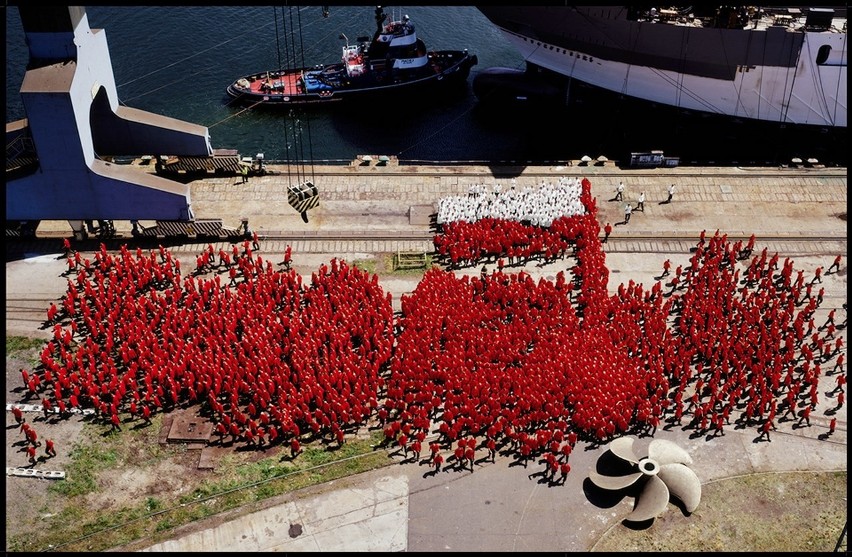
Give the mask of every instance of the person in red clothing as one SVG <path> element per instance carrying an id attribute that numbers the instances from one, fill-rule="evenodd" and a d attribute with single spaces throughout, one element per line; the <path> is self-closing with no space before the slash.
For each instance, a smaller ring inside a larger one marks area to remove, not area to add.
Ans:
<path id="1" fill-rule="evenodd" d="M 298 438 L 294 437 L 290 440 L 291 455 L 291 459 L 294 459 L 301 451 L 301 446 Z"/>
<path id="2" fill-rule="evenodd" d="M 224 445 L 224 437 L 228 432 L 227 428 L 223 422 L 220 421 L 216 423 L 215 430 L 217 435 L 219 439 L 219 445 L 222 446 Z"/>
<path id="3" fill-rule="evenodd" d="M 567 476 L 571 469 L 570 465 L 566 462 L 559 464 L 560 474 L 560 485 L 564 485 L 567 479 Z"/>
<path id="4" fill-rule="evenodd" d="M 55 303 L 51 303 L 47 312 L 48 322 L 52 325 L 56 320 L 58 313 L 58 309 Z"/>
<path id="5" fill-rule="evenodd" d="M 837 418 L 833 417 L 830 422 L 828 434 L 830 435 L 834 433 L 836 428 L 837 422 Z"/>
<path id="6" fill-rule="evenodd" d="M 439 453 L 435 453 L 433 459 L 433 463 L 435 467 L 435 473 L 440 472 L 440 469 L 443 462 L 443 456 Z"/>
<path id="7" fill-rule="evenodd" d="M 522 440 L 521 444 L 519 448 L 521 458 L 523 462 L 524 468 L 527 468 L 528 461 L 531 455 L 531 449 L 530 445 L 525 441 L 527 440 Z"/>
<path id="8" fill-rule="evenodd" d="M 461 438 L 458 443 L 458 445 L 454 451 L 454 456 L 456 463 L 456 467 L 459 469 L 463 469 L 466 467 L 465 462 L 465 454 L 466 440 Z"/>
<path id="9" fill-rule="evenodd" d="M 34 428 L 28 428 L 26 432 L 27 441 L 33 446 L 36 447 L 40 445 L 38 441 L 38 436 Z"/>
<path id="10" fill-rule="evenodd" d="M 36 461 L 36 451 L 34 446 L 28 446 L 26 450 L 28 455 L 29 461 L 31 465 L 35 465 Z"/>
<path id="11" fill-rule="evenodd" d="M 113 413 L 110 418 L 112 429 L 113 430 L 121 431 L 120 423 L 120 419 L 117 413 Z"/>
<path id="12" fill-rule="evenodd" d="M 837 410 L 839 410 L 843 405 L 845 401 L 845 396 L 844 391 L 842 391 L 838 394 L 837 399 L 837 404 L 835 408 Z"/>
<path id="13" fill-rule="evenodd" d="M 769 420 L 765 420 L 761 426 L 761 433 L 758 439 L 762 439 L 765 435 L 767 441 L 771 441 L 769 434 L 769 432 L 772 427 L 772 422 Z"/>
<path id="14" fill-rule="evenodd" d="M 800 415 L 800 419 L 797 425 L 801 427 L 802 422 L 806 422 L 808 427 L 811 425 L 809 419 L 812 408 L 809 404 L 802 411 Z"/>
<path id="15" fill-rule="evenodd" d="M 475 450 L 473 447 L 473 443 L 469 443 L 468 447 L 465 450 L 464 459 L 470 463 L 471 472 L 475 471 L 474 470 L 475 454 Z"/>
<path id="16" fill-rule="evenodd" d="M 12 409 L 13 414 L 16 421 L 16 423 L 20 425 L 24 421 L 23 417 L 23 413 L 21 409 L 17 406 L 13 406 Z"/>
<path id="17" fill-rule="evenodd" d="M 279 264 L 283 266 L 285 271 L 289 271 L 291 266 L 292 258 L 292 249 L 290 245 L 287 245 L 284 252 L 283 261 Z"/>
<path id="18" fill-rule="evenodd" d="M 612 225 L 608 222 L 607 222 L 604 228 L 604 237 L 602 241 L 602 243 L 607 243 L 612 231 Z"/>
<path id="19" fill-rule="evenodd" d="M 243 432 L 243 436 L 246 440 L 247 444 L 254 446 L 256 445 L 255 436 L 255 429 L 248 425 Z"/>
<path id="20" fill-rule="evenodd" d="M 842 392 L 846 383 L 846 377 L 844 373 L 842 373 L 837 376 L 836 381 L 836 387 L 832 390 L 830 394 L 833 394 L 839 391 Z"/>
<path id="21" fill-rule="evenodd" d="M 54 441 L 51 439 L 45 439 L 45 453 L 48 457 L 52 457 L 56 456 Z"/>
<path id="22" fill-rule="evenodd" d="M 842 256 L 841 255 L 837 255 L 834 260 L 832 264 L 830 265 L 826 271 L 826 275 L 831 274 L 833 270 L 834 271 L 839 271 L 842 258 Z"/>

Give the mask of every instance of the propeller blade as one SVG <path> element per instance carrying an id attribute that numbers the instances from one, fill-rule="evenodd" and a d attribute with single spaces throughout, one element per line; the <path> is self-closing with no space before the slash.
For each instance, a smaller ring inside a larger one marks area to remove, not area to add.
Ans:
<path id="1" fill-rule="evenodd" d="M 596 485 L 601 488 L 609 490 L 621 490 L 635 483 L 644 473 L 640 472 L 622 476 L 605 476 L 592 471 L 589 476 L 590 480 Z"/>
<path id="2" fill-rule="evenodd" d="M 669 491 L 664 482 L 657 476 L 650 476 L 637 500 L 632 513 L 625 518 L 625 520 L 639 522 L 655 518 L 666 509 L 669 499 Z"/>
<path id="3" fill-rule="evenodd" d="M 639 460 L 633 451 L 634 438 L 630 437 L 622 437 L 614 440 L 610 443 L 609 450 L 618 457 L 634 464 L 638 464 Z"/>
<path id="4" fill-rule="evenodd" d="M 662 439 L 654 439 L 649 443 L 648 455 L 651 459 L 662 465 L 674 463 L 691 464 L 692 460 L 688 453 L 684 449 L 672 442 Z"/>
<path id="5" fill-rule="evenodd" d="M 658 476 L 666 485 L 672 494 L 683 502 L 687 512 L 692 513 L 697 507 L 701 498 L 701 482 L 695 472 L 682 464 L 676 463 L 672 463 L 661 466 Z"/>

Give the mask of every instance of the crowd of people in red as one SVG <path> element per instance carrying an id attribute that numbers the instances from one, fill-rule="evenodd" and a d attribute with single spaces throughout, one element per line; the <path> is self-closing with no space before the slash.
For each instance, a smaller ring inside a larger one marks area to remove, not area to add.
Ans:
<path id="1" fill-rule="evenodd" d="M 91 408 L 116 430 L 126 417 L 148 421 L 151 415 L 180 405 L 202 403 L 221 437 L 257 445 L 292 441 L 305 435 L 343 442 L 344 431 L 362 424 L 378 405 L 376 398 L 382 379 L 378 373 L 390 357 L 393 341 L 393 311 L 390 297 L 378 283 L 377 277 L 335 259 L 312 274 L 309 285 L 293 270 L 279 271 L 246 246 L 233 262 L 220 261 L 220 267 L 238 270 L 240 279 L 234 288 L 223 285 L 218 273 L 213 279 L 182 275 L 168 249 L 132 252 L 125 246 L 113 257 L 102 244 L 92 263 L 79 269 L 75 280 L 69 279 L 62 313 L 49 311 L 49 319 L 54 322 L 54 337 L 43 349 L 38 370 L 21 370 L 28 398 L 41 397 L 64 416 L 73 408 Z"/>
<path id="2" fill-rule="evenodd" d="M 383 427 L 386 440 L 418 460 L 425 443 L 436 471 L 445 462 L 472 469 L 477 457 L 493 459 L 496 451 L 505 450 L 525 463 L 540 458 L 551 480 L 570 471 L 568 460 L 578 440 L 602 444 L 623 433 L 654 433 L 660 423 L 683 424 L 705 434 L 722 435 L 733 418 L 766 434 L 787 416 L 804 423 L 819 400 L 819 377 L 838 371 L 839 406 L 845 385 L 842 345 L 833 316 L 819 328 L 814 320 L 824 292 L 812 288 L 822 281 L 821 268 L 811 277 L 766 250 L 753 255 L 754 241 L 729 243 L 725 234 L 701 235 L 689 264 L 671 272 L 669 261 L 651 288 L 631 281 L 610 295 L 605 257 L 589 181 L 583 180 L 584 215 L 558 219 L 548 229 L 509 222 L 448 223 L 435 242 L 457 264 L 497 260 L 498 269 L 478 277 L 458 276 L 436 267 L 427 272 L 414 291 L 401 299 L 401 313 L 397 318 L 377 278 L 335 259 L 312 274 L 308 286 L 294 270 L 278 270 L 257 254 L 258 240 L 216 255 L 211 245 L 197 258 L 195 276 L 182 276 L 178 262 L 167 249 L 131 252 L 125 245 L 115 257 L 102 246 L 93 259 L 74 266 L 62 307 L 47 310 L 55 337 L 43 348 L 39 369 L 21 372 L 29 397 L 39 397 L 65 415 L 70 408 L 91 408 L 117 429 L 124 416 L 149 421 L 151 414 L 186 404 L 203 404 L 219 439 L 255 445 L 285 443 L 295 455 L 306 438 L 321 438 L 343 443 L 345 433 L 375 418 Z M 577 264 L 550 280 L 535 281 L 527 272 L 504 273 L 504 258 L 560 257 L 571 247 Z M 219 274 L 227 272 L 231 282 L 224 285 Z"/>

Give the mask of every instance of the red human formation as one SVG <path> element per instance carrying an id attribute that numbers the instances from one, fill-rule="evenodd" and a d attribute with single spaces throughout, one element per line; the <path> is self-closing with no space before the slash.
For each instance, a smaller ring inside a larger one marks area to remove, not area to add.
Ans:
<path id="1" fill-rule="evenodd" d="M 60 310 L 49 309 L 55 338 L 44 347 L 39 368 L 22 374 L 30 396 L 42 397 L 60 409 L 88 406 L 114 425 L 123 413 L 148 421 L 153 413 L 188 404 L 201 404 L 214 423 L 217 437 L 256 445 L 283 443 L 296 456 L 306 438 L 322 438 L 342 443 L 346 432 L 377 418 L 388 442 L 418 460 L 423 446 L 436 470 L 445 462 L 472 469 L 477 453 L 490 460 L 501 449 L 524 462 L 541 457 L 550 478 L 569 472 L 568 458 L 579 439 L 602 444 L 623 433 L 653 433 L 663 421 L 719 436 L 732 419 L 766 433 L 787 416 L 808 416 L 819 400 L 818 386 L 823 366 L 833 371 L 842 365 L 842 342 L 832 327 L 813 324 L 823 293 L 812 291 L 819 274 L 806 283 L 805 272 L 766 250 L 753 255 L 755 241 L 730 243 L 724 234 L 701 235 L 689 263 L 670 273 L 668 261 L 651 288 L 630 281 L 609 295 L 606 262 L 588 180 L 583 180 L 581 197 L 587 213 L 554 220 L 549 228 L 493 219 L 448 223 L 435 239 L 436 249 L 458 265 L 499 259 L 563 258 L 571 247 L 577 264 L 551 281 L 499 269 L 478 277 L 460 277 L 436 267 L 428 271 L 412 293 L 401 297 L 401 314 L 394 318 L 390 299 L 374 276 L 334 259 L 314 272 L 307 286 L 293 269 L 275 270 L 246 243 L 216 265 L 212 245 L 196 258 L 197 276 L 183 276 L 169 250 L 108 253 L 105 246 L 77 268 Z M 229 284 L 201 276 L 211 272 L 228 272 Z"/>
<path id="2" fill-rule="evenodd" d="M 377 404 L 376 393 L 382 380 L 378 373 L 392 353 L 392 302 L 373 276 L 336 259 L 320 266 L 306 286 L 295 271 L 274 271 L 271 264 L 247 251 L 231 264 L 240 279 L 234 288 L 223 286 L 218 275 L 213 279 L 182 277 L 169 250 L 130 252 L 125 245 L 115 257 L 102 245 L 91 264 L 70 281 L 64 302 L 66 327 L 56 325 L 53 338 L 42 351 L 40 370 L 22 371 L 30 396 L 43 396 L 64 408 L 93 408 L 104 421 L 119 430 L 121 414 L 149 421 L 152 414 L 182 405 L 201 403 L 215 425 L 215 431 L 249 443 L 286 442 L 305 433 L 340 441 L 344 430 L 361 425 Z"/>

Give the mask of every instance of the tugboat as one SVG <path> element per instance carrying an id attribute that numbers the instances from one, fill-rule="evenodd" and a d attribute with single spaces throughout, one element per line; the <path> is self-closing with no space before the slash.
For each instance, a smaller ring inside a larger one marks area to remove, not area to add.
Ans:
<path id="1" fill-rule="evenodd" d="M 466 49 L 429 51 L 423 41 L 416 36 L 415 27 L 408 16 L 386 23 L 387 17 L 380 5 L 375 12 L 377 28 L 369 45 L 366 40 L 354 45 L 346 44 L 342 49 L 341 61 L 334 64 L 304 68 L 282 69 L 257 73 L 239 78 L 227 87 L 228 95 L 246 104 L 284 106 L 331 103 L 352 99 L 371 100 L 378 96 L 401 96 L 463 82 L 468 78 L 472 66 L 477 64 L 477 57 Z"/>

